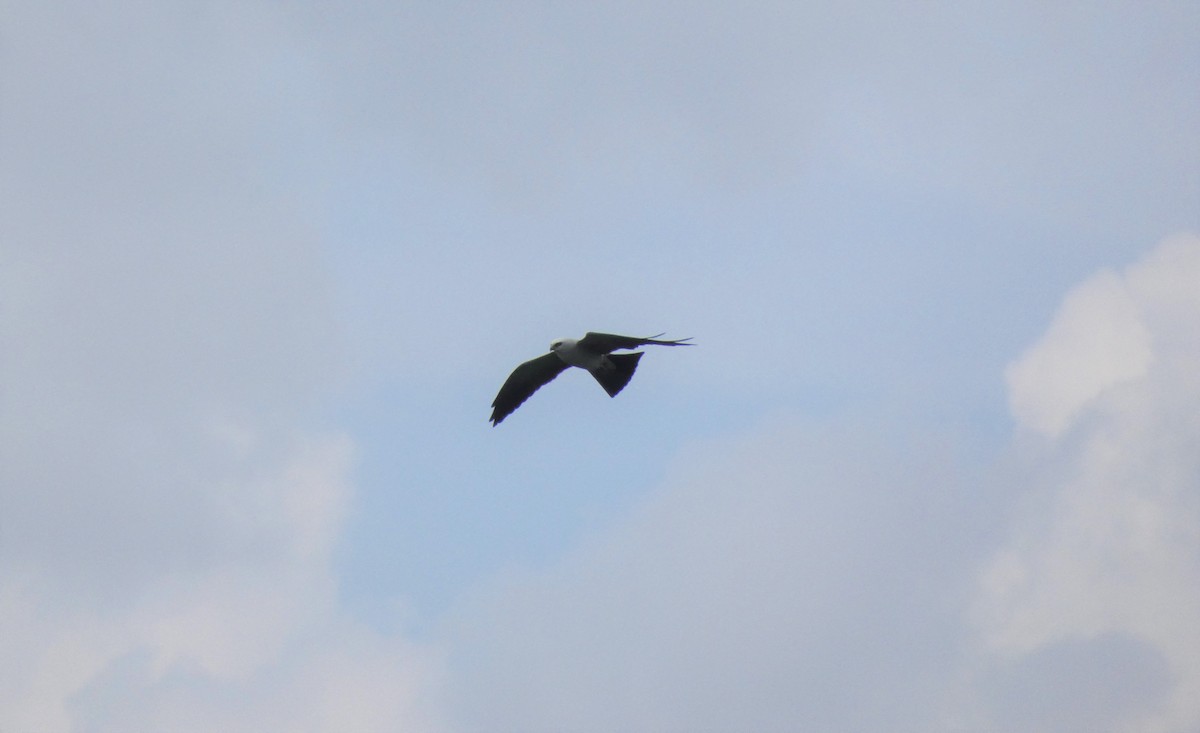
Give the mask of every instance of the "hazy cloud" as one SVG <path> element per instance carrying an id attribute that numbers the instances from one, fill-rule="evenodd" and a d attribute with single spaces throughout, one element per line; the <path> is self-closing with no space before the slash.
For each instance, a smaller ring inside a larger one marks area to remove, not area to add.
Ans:
<path id="1" fill-rule="evenodd" d="M 1200 585 L 1200 457 L 1194 448 L 1200 439 L 1200 334 L 1200 238 L 1188 234 L 1170 239 L 1119 275 L 1106 275 L 1069 294 L 1048 333 L 1018 364 L 1043 363 L 1043 371 L 1027 370 L 1014 384 L 1018 404 L 1072 405 L 1071 421 L 1063 420 L 1046 445 L 1030 446 L 1030 484 L 1026 509 L 985 575 L 976 611 L 990 648 L 1007 658 L 1041 654 L 1054 646 L 1118 633 L 1146 645 L 1143 654 L 1162 656 L 1169 672 L 1157 676 L 1174 681 L 1165 704 L 1128 722 L 1128 729 L 1148 732 L 1192 730 L 1200 720 Z M 1069 375 L 1078 374 L 1085 385 L 1090 379 L 1088 364 L 1119 353 L 1136 355 L 1141 365 L 1102 389 L 1077 390 Z M 1092 322 L 1089 331 L 1111 342 L 1098 354 L 1092 341 L 1063 326 L 1074 318 L 1094 319 L 1097 312 L 1113 314 L 1109 321 Z M 1080 292 L 1086 293 L 1097 309 L 1083 317 Z"/>
<path id="2" fill-rule="evenodd" d="M 973 553 L 966 534 L 983 521 L 970 515 L 970 498 L 958 490 L 963 480 L 945 440 L 927 436 L 904 448 L 885 445 L 880 432 L 868 425 L 818 426 L 778 419 L 737 440 L 693 447 L 678 459 L 668 482 L 621 524 L 549 570 L 500 580 L 452 630 L 458 640 L 457 691 L 475 729 L 520 727 L 529 731 L 641 729 L 692 731 L 817 729 L 826 730 L 929 730 L 940 720 L 942 699 L 953 676 L 961 627 L 953 623 Z"/>
<path id="3" fill-rule="evenodd" d="M 291 182 L 293 174 L 321 166 L 318 158 L 284 156 L 305 135 L 305 95 L 289 93 L 287 61 L 304 56 L 263 6 L 138 3 L 105 7 L 9 3 L 4 6 L 3 113 L 0 125 L 0 391 L 0 729 L 16 731 L 287 730 L 387 731 L 432 728 L 429 694 L 439 663 L 429 651 L 365 628 L 339 607 L 331 553 L 354 493 L 348 479 L 356 453 L 349 437 L 316 425 L 314 418 L 338 378 L 337 338 L 312 186 Z"/>
<path id="4" fill-rule="evenodd" d="M 1108 633 L 1090 637 L 1072 637 L 1048 644 L 1030 653 L 995 664 L 978 680 L 985 703 L 991 711 L 996 726 L 1002 730 L 1088 733 L 1097 731 L 1142 730 L 1141 722 L 1166 703 L 1174 680 L 1164 655 L 1151 644 L 1127 634 Z"/>

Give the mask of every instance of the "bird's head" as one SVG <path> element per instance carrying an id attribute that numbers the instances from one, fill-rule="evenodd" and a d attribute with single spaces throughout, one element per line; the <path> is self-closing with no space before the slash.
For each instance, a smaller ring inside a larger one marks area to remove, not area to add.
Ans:
<path id="1" fill-rule="evenodd" d="M 553 341 L 550 345 L 550 351 L 557 352 L 564 348 L 569 348 L 575 343 L 574 339 L 561 338 Z"/>

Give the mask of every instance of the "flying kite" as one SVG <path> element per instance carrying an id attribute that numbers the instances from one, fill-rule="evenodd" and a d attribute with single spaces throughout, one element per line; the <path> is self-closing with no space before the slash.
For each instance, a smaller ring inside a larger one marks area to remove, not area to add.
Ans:
<path id="1" fill-rule="evenodd" d="M 536 391 L 570 366 L 587 369 L 611 397 L 615 397 L 627 384 L 633 376 L 643 352 L 624 354 L 611 354 L 615 350 L 636 348 L 643 345 L 690 346 L 691 337 L 677 340 L 656 340 L 664 334 L 644 338 L 589 332 L 581 339 L 557 339 L 551 343 L 549 353 L 526 362 L 517 367 L 504 383 L 492 404 L 493 411 L 490 419 L 494 427 L 514 411 Z"/>

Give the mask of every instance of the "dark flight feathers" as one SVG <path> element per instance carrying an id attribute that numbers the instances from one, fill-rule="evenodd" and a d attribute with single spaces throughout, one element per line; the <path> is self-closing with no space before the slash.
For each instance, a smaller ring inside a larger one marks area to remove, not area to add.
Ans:
<path id="1" fill-rule="evenodd" d="M 541 387 L 552 380 L 569 366 L 555 353 L 551 352 L 526 362 L 517 367 L 503 385 L 492 404 L 494 409 L 491 418 L 493 427 L 514 411 L 535 392 Z"/>

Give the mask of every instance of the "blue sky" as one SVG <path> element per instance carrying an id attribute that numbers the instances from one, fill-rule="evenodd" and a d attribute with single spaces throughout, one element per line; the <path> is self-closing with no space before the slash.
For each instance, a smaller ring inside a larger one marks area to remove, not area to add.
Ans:
<path id="1" fill-rule="evenodd" d="M 10 2 L 0 7 L 0 589 L 0 730 L 399 731 L 1059 730 L 1192 731 L 1200 724 L 1200 462 L 1200 143 L 1200 11 L 1188 4 L 895 6 L 885 3 L 342 4 Z M 696 337 L 695 349 L 655 349 L 615 401 L 581 373 L 566 373 L 493 429 L 488 406 L 508 371 L 560 338 L 589 330 Z"/>

